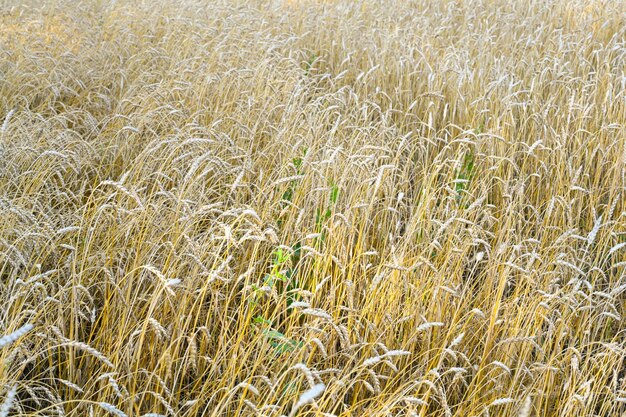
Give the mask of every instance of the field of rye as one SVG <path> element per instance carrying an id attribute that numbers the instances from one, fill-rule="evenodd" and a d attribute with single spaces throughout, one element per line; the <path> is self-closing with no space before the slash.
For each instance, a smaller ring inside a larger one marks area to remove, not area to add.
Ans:
<path id="1" fill-rule="evenodd" d="M 626 408 L 626 2 L 622 0 L 86 0 L 0 1 L 0 337 L 0 416 L 216 417 L 229 416 L 305 417 L 512 417 L 625 416 Z"/>

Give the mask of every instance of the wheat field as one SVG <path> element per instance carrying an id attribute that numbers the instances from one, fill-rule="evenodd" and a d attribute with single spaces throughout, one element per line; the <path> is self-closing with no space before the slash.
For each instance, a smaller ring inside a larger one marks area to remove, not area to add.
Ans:
<path id="1" fill-rule="evenodd" d="M 0 11 L 0 336 L 0 416 L 162 416 L 547 417 L 626 416 L 626 2 L 619 0 L 326 0 L 87 0 L 3 1 Z"/>

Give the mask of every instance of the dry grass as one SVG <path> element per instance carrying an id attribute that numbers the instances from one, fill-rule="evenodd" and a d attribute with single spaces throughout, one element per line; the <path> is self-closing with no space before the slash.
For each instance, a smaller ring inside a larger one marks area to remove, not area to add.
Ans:
<path id="1" fill-rule="evenodd" d="M 338 1 L 116 1 L 3 3 L 0 16 L 0 331 L 0 413 L 33 416 L 447 416 L 618 416 L 626 413 L 626 61 L 626 4 L 622 1 L 550 0 Z"/>

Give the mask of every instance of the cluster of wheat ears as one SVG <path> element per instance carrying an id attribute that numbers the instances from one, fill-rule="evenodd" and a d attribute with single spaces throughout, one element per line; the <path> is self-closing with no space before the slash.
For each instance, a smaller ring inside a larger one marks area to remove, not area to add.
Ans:
<path id="1" fill-rule="evenodd" d="M 3 2 L 0 11 L 0 336 L 0 416 L 367 416 L 371 417 L 618 416 L 626 414 L 626 5 L 622 0 L 384 0 L 155 0 Z"/>

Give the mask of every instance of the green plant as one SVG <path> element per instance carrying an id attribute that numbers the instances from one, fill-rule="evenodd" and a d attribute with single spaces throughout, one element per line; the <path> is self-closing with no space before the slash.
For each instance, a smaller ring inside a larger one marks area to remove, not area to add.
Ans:
<path id="1" fill-rule="evenodd" d="M 320 234 L 320 236 L 317 240 L 319 246 L 323 245 L 326 237 L 326 231 L 324 228 L 324 224 L 332 217 L 333 208 L 337 202 L 339 195 L 339 187 L 332 181 L 330 185 L 330 190 L 328 203 L 325 209 L 318 208 L 316 211 L 315 224 L 315 232 Z"/>
<path id="2" fill-rule="evenodd" d="M 455 182 L 456 200 L 459 205 L 464 201 L 465 194 L 468 188 L 473 176 L 474 166 L 474 154 L 471 152 L 467 152 L 463 158 L 462 164 L 460 168 L 457 172 L 455 176 Z"/>

